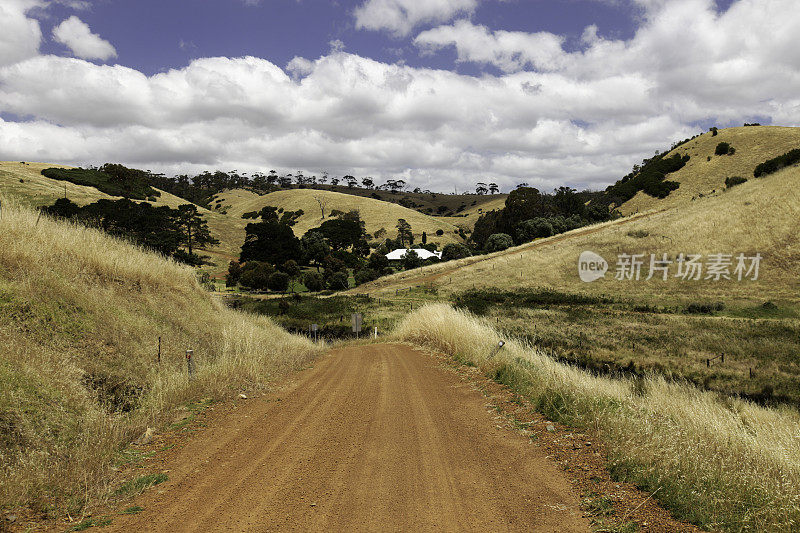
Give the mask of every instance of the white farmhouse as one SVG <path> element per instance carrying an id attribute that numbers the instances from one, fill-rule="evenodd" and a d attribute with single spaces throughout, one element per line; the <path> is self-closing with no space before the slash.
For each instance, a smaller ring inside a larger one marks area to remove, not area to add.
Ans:
<path id="1" fill-rule="evenodd" d="M 432 252 L 425 249 L 417 248 L 418 249 L 413 249 L 422 260 L 433 258 L 441 259 L 442 251 Z M 408 250 L 406 249 L 397 249 L 387 254 L 387 260 L 393 261 L 402 260 L 405 256 Z"/>

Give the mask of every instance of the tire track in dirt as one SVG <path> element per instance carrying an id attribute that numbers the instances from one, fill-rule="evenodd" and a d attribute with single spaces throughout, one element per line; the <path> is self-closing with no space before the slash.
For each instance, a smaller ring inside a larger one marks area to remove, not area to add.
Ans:
<path id="1" fill-rule="evenodd" d="M 171 480 L 141 495 L 134 503 L 145 509 L 139 515 L 117 516 L 107 531 L 402 531 L 589 531 L 589 525 L 579 509 L 579 501 L 562 472 L 522 435 L 499 427 L 482 394 L 430 358 L 404 345 L 368 345 L 336 349 L 300 375 L 288 389 L 240 404 L 229 416 L 215 420 L 206 430 L 164 460 Z"/>

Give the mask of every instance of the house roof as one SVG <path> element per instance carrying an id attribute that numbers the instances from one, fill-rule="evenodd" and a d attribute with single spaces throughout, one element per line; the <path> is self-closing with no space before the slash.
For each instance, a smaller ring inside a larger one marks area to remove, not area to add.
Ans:
<path id="1" fill-rule="evenodd" d="M 416 248 L 412 250 L 414 250 L 421 259 L 428 259 L 434 257 L 441 259 L 441 252 L 432 252 L 425 249 L 420 248 Z M 396 249 L 386 255 L 387 259 L 392 260 L 400 260 L 404 258 L 408 249 L 400 249 Z"/>

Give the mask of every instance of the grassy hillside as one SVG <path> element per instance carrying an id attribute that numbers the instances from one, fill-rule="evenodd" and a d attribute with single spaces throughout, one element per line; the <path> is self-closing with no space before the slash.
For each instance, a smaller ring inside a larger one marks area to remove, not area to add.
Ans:
<path id="1" fill-rule="evenodd" d="M 396 274 L 359 287 L 350 292 L 392 299 L 403 298 L 407 309 L 409 299 L 454 301 L 494 319 L 505 331 L 552 351 L 558 357 L 598 371 L 655 372 L 665 376 L 685 378 L 704 387 L 764 399 L 775 397 L 800 404 L 800 259 L 800 168 L 794 167 L 679 206 L 652 211 L 541 240 L 487 256 L 474 257 Z M 693 254 L 762 254 L 759 280 L 685 280 L 674 277 L 678 269 L 674 264 L 667 282 L 659 277 L 646 281 L 650 253 L 660 258 L 665 253 L 673 262 L 680 253 Z M 604 279 L 584 284 L 578 276 L 578 258 L 583 251 L 595 251 L 610 264 Z M 615 272 L 618 254 L 646 254 L 640 281 L 616 281 Z M 417 290 L 402 292 L 412 286 L 430 287 L 435 295 Z M 717 357 L 726 354 L 724 362 Z"/>
<path id="2" fill-rule="evenodd" d="M 471 211 L 476 212 L 480 209 L 491 210 L 491 204 L 503 203 L 507 194 L 483 195 L 465 193 L 461 194 L 451 194 L 432 192 L 414 192 L 406 191 L 394 193 L 388 191 L 362 188 L 358 187 L 351 188 L 341 185 L 318 185 L 314 188 L 351 195 L 376 199 L 409 207 L 427 215 L 460 218 Z"/>
<path id="3" fill-rule="evenodd" d="M 268 205 L 291 210 L 302 209 L 305 213 L 294 227 L 295 233 L 300 236 L 310 229 L 319 226 L 323 221 L 317 198 L 326 203 L 326 216 L 332 210 L 347 211 L 358 210 L 366 224 L 367 233 L 373 234 L 381 228 L 385 228 L 389 236 L 395 237 L 397 220 L 403 218 L 411 224 L 415 237 L 415 241 L 419 242 L 423 231 L 427 232 L 429 242 L 438 242 L 442 244 L 460 241 L 455 225 L 448 223 L 437 217 L 432 217 L 401 206 L 373 199 L 335 192 L 312 189 L 290 189 L 275 192 L 261 196 L 245 191 L 227 191 L 217 196 L 227 213 L 242 229 L 242 242 L 244 237 L 243 229 L 248 221 L 240 219 L 245 212 L 257 211 Z M 439 238 L 434 234 L 440 229 L 445 233 Z"/>
<path id="4" fill-rule="evenodd" d="M 533 288 L 545 286 L 561 290 L 575 290 L 596 295 L 620 292 L 633 296 L 652 297 L 653 302 L 663 303 L 665 299 L 690 299 L 713 298 L 724 292 L 727 298 L 779 299 L 797 302 L 800 298 L 800 168 L 788 168 L 767 177 L 755 179 L 710 197 L 698 198 L 679 207 L 665 208 L 539 240 L 495 254 L 474 257 L 398 274 L 359 288 L 355 291 L 391 291 L 414 284 L 431 284 L 447 294 L 477 287 Z M 701 254 L 724 253 L 759 253 L 763 256 L 759 281 L 684 281 L 679 279 L 621 282 L 614 279 L 614 270 L 617 254 L 668 254 L 673 261 L 680 252 Z M 611 269 L 604 279 L 588 284 L 581 283 L 577 271 L 578 256 L 585 250 L 592 250 L 607 259 Z"/>
<path id="5" fill-rule="evenodd" d="M 657 208 L 675 207 L 695 200 L 701 196 L 720 194 L 725 188 L 726 177 L 740 176 L 752 180 L 754 169 L 758 164 L 796 148 L 800 148 L 800 128 L 764 126 L 751 126 L 718 130 L 718 135 L 714 136 L 708 132 L 666 154 L 689 155 L 691 159 L 684 168 L 668 175 L 667 180 L 679 182 L 680 186 L 666 198 L 661 200 L 640 192 L 633 198 L 621 206 L 620 211 L 625 215 Z M 733 155 L 715 155 L 715 149 L 720 142 L 727 142 L 737 150 Z"/>
<path id="6" fill-rule="evenodd" d="M 193 270 L 111 238 L 101 232 L 47 219 L 3 196 L 0 217 L 0 509 L 26 503 L 45 515 L 66 511 L 74 514 L 93 499 L 109 492 L 104 484 L 117 451 L 149 427 L 158 427 L 171 420 L 174 407 L 205 397 L 223 397 L 245 387 L 263 386 L 302 365 L 315 355 L 318 349 L 305 340 L 291 336 L 267 320 L 227 310 L 198 285 Z M 193 348 L 198 367 L 196 380 L 188 381 L 184 352 Z M 162 339 L 162 362 L 157 361 L 158 339 Z"/>
<path id="7" fill-rule="evenodd" d="M 31 206 L 51 205 L 56 199 L 64 197 L 66 188 L 67 197 L 75 203 L 82 206 L 103 199 L 116 199 L 120 198 L 103 193 L 93 187 L 77 185 L 70 182 L 51 179 L 40 174 L 42 170 L 48 168 L 73 168 L 53 164 L 43 163 L 0 162 L 0 192 L 8 197 L 13 197 L 20 203 Z M 165 205 L 175 209 L 178 205 L 190 203 L 183 199 L 168 193 L 161 191 L 161 195 L 152 204 L 156 206 Z M 205 214 L 209 213 L 205 209 L 199 208 Z"/>

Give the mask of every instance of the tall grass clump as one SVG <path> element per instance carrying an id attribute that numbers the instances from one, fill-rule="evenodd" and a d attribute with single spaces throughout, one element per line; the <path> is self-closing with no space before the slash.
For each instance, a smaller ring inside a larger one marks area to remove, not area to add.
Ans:
<path id="1" fill-rule="evenodd" d="M 171 421 L 175 407 L 205 397 L 221 398 L 245 387 L 262 387 L 312 359 L 321 349 L 305 339 L 290 335 L 267 319 L 228 310 L 202 289 L 191 269 L 90 228 L 50 219 L 3 198 L 0 214 L 0 510 L 25 504 L 50 517 L 63 511 L 74 513 L 111 490 L 105 484 L 115 454 L 149 427 L 157 427 Z M 188 381 L 184 353 L 193 348 L 197 365 L 196 379 Z M 162 339 L 162 359 L 158 362 L 158 338 Z"/>
<path id="2" fill-rule="evenodd" d="M 536 348 L 511 339 L 498 349 L 499 335 L 493 328 L 471 315 L 442 304 L 434 304 L 408 315 L 398 326 L 394 334 L 397 338 L 441 351 L 480 368 L 486 374 L 523 394 L 546 416 L 578 428 L 596 431 L 607 445 L 612 475 L 635 483 L 651 493 L 678 517 L 713 530 L 738 531 L 792 531 L 800 527 L 800 415 L 793 408 L 768 409 L 743 401 L 700 390 L 687 384 L 671 383 L 656 377 L 641 379 L 615 379 L 599 377 L 554 361 Z"/>

